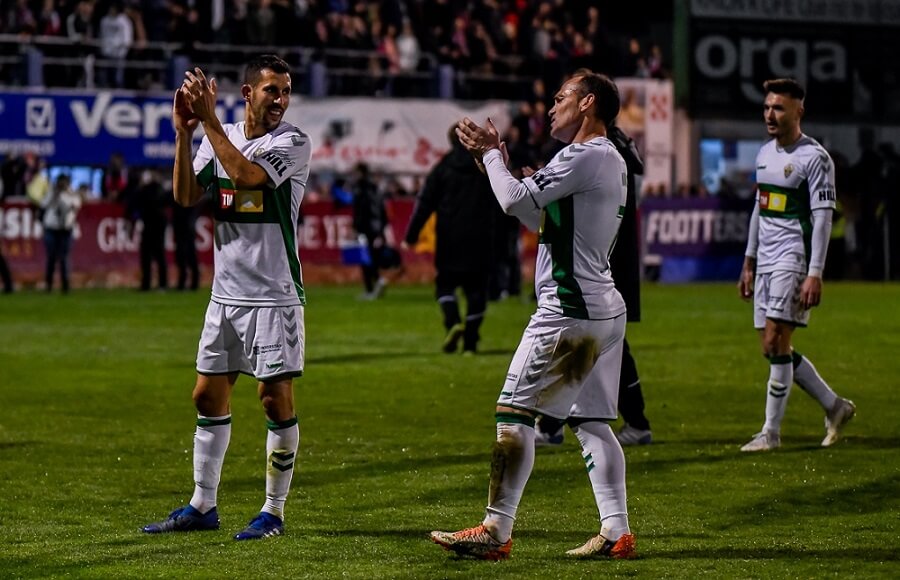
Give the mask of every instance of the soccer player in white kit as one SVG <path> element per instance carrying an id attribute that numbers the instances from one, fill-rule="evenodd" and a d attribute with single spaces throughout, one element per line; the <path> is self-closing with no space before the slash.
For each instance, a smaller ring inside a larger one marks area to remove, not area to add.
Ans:
<path id="1" fill-rule="evenodd" d="M 545 168 L 519 181 L 506 168 L 505 149 L 490 119 L 484 129 L 467 118 L 460 122 L 457 131 L 461 142 L 485 167 L 494 193 L 506 213 L 518 217 L 527 227 L 540 233 L 535 280 L 538 308 L 528 324 L 508 372 L 496 408 L 497 437 L 492 458 L 488 507 L 482 525 L 455 532 L 431 532 L 432 540 L 457 554 L 491 560 L 508 559 L 512 543 L 511 534 L 518 505 L 534 463 L 535 417 L 540 414 L 567 421 L 583 447 L 583 456 L 600 514 L 600 533 L 581 546 L 566 553 L 572 557 L 630 558 L 636 554 L 627 516 L 624 453 L 608 423 L 617 417 L 617 395 L 625 327 L 625 305 L 612 280 L 608 260 L 617 235 L 626 200 L 626 163 L 606 136 L 606 129 L 618 113 L 620 104 L 616 85 L 604 75 L 584 73 L 567 80 L 554 97 L 555 104 L 549 113 L 552 137 L 570 145 L 559 152 Z"/>
<path id="2" fill-rule="evenodd" d="M 266 538 L 283 534 L 284 503 L 290 487 L 299 440 L 299 429 L 293 401 L 293 378 L 302 374 L 304 359 L 304 291 L 297 249 L 297 229 L 299 209 L 308 178 L 312 146 L 307 135 L 282 119 L 291 98 L 290 66 L 276 55 L 260 55 L 247 64 L 241 92 L 245 102 L 245 121 L 222 125 L 215 114 L 217 84 L 208 80 L 199 68 L 187 72 L 183 86 L 174 94 L 173 119 L 176 131 L 176 154 L 173 179 L 175 201 L 184 206 L 195 205 L 207 191 L 213 196 L 215 223 L 215 270 L 212 292 L 198 348 L 196 385 L 192 394 L 198 412 L 193 451 L 195 491 L 188 505 L 173 511 L 166 520 L 144 526 L 146 534 L 218 529 L 217 494 L 223 461 L 231 433 L 230 397 L 239 372 L 255 377 L 267 421 L 266 499 L 260 512 L 234 539 L 243 540 Z M 206 133 L 191 165 L 191 140 L 200 122 Z"/>
<path id="3" fill-rule="evenodd" d="M 747 249 L 738 288 L 741 297 L 754 303 L 754 326 L 759 332 L 763 352 L 770 364 L 764 426 L 741 450 L 747 452 L 767 451 L 780 447 L 780 429 L 792 383 L 796 383 L 824 408 L 826 435 L 820 445 L 827 447 L 837 442 L 845 425 L 856 414 L 853 402 L 839 396 L 827 385 L 807 358 L 792 349 L 792 335 L 795 328 L 807 326 L 811 308 L 821 303 L 822 279 L 836 198 L 834 182 L 834 164 L 822 145 L 800 131 L 800 123 L 804 110 L 805 90 L 794 79 L 774 79 L 765 82 L 764 117 L 770 140 L 761 147 L 756 163 L 757 190 L 756 203 L 751 217 Z"/>

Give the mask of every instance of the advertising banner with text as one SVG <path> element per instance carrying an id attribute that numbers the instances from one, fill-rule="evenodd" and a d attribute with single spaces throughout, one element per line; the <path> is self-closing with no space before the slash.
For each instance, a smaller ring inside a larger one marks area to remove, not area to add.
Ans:
<path id="1" fill-rule="evenodd" d="M 166 94 L 148 95 L 106 91 L 87 93 L 57 91 L 25 92 L 0 90 L 0 156 L 12 153 L 32 152 L 46 159 L 50 165 L 105 165 L 113 153 L 122 153 L 129 165 L 170 165 L 174 157 L 174 133 L 171 123 L 171 96 Z M 482 122 L 490 116 L 502 131 L 509 125 L 508 103 L 490 102 L 469 108 L 453 102 L 429 100 L 386 100 L 355 98 L 312 100 L 295 97 L 284 118 L 312 136 L 314 171 L 348 171 L 357 162 L 364 161 L 380 171 L 413 174 L 425 174 L 448 148 L 447 134 L 451 124 L 467 115 Z M 220 97 L 218 111 L 223 122 L 236 122 L 243 118 L 244 102 L 237 94 Z M 203 134 L 201 130 L 194 135 L 198 143 Z"/>

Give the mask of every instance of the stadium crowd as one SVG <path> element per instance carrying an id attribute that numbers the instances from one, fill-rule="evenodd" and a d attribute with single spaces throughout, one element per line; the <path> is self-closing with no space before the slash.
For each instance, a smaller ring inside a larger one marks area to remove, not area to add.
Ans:
<path id="1" fill-rule="evenodd" d="M 19 42 L 38 43 L 43 36 L 68 38 L 81 58 L 98 57 L 120 62 L 92 79 L 80 74 L 61 75 L 47 81 L 61 86 L 90 84 L 126 88 L 151 88 L 163 81 L 156 75 L 123 75 L 123 62 L 159 59 L 163 47 L 194 57 L 202 44 L 239 47 L 266 46 L 309 48 L 322 60 L 324 51 L 330 51 L 328 65 L 393 75 L 427 70 L 436 63 L 451 65 L 455 71 L 477 75 L 536 73 L 553 87 L 565 72 L 584 66 L 615 76 L 665 77 L 664 53 L 645 28 L 630 26 L 611 27 L 605 13 L 609 10 L 623 10 L 606 1 L 546 0 L 538 3 L 521 0 L 384 0 L 42 0 L 1 0 L 0 5 L 0 34 L 16 35 Z M 60 45 L 56 51 L 72 56 L 71 46 Z M 9 66 L 0 81 L 13 81 Z M 363 51 L 370 54 L 361 58 L 346 51 Z M 20 50 L 18 45 L 5 44 L 5 50 Z M 370 87 L 350 86 L 350 90 Z"/>

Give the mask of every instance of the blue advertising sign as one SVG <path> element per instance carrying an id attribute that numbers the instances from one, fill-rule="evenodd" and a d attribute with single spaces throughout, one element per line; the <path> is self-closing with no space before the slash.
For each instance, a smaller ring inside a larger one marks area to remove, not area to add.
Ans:
<path id="1" fill-rule="evenodd" d="M 170 165 L 174 157 L 175 136 L 172 126 L 172 95 L 150 95 L 104 91 L 87 94 L 68 92 L 22 92 L 0 91 L 0 155 L 15 153 L 32 152 L 44 158 L 51 164 L 80 165 L 104 165 L 112 153 L 121 153 L 131 165 Z M 227 123 L 243 119 L 244 103 L 235 94 L 219 100 L 219 118 Z M 194 138 L 202 136 L 199 130 Z"/>
<path id="2" fill-rule="evenodd" d="M 660 266 L 660 282 L 684 282 L 710 280 L 736 280 L 739 274 L 747 241 L 749 219 L 753 201 L 711 197 L 707 198 L 673 199 L 643 199 L 640 207 L 643 229 L 643 237 L 647 256 L 654 256 Z"/>

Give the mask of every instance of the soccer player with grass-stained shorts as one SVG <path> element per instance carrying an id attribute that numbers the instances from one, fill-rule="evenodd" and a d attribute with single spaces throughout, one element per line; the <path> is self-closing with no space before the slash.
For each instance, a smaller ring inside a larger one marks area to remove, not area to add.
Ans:
<path id="1" fill-rule="evenodd" d="M 754 301 L 754 327 L 759 331 L 763 353 L 770 363 L 764 426 L 741 450 L 746 453 L 773 450 L 781 446 L 780 430 L 792 384 L 795 382 L 821 405 L 825 413 L 825 436 L 820 445 L 827 448 L 838 441 L 845 425 L 856 413 L 852 402 L 837 395 L 824 381 L 811 362 L 791 347 L 794 328 L 807 326 L 811 308 L 821 303 L 822 279 L 836 198 L 833 162 L 829 154 L 818 142 L 801 132 L 800 123 L 804 110 L 805 90 L 794 79 L 774 79 L 765 82 L 764 118 L 770 139 L 758 152 L 756 164 L 757 196 L 750 222 L 747 249 L 738 288 L 741 298 Z"/>
<path id="2" fill-rule="evenodd" d="M 198 412 L 193 451 L 195 489 L 189 504 L 172 512 L 167 519 L 143 527 L 145 533 L 218 530 L 217 491 L 231 432 L 230 396 L 240 372 L 255 378 L 267 421 L 265 501 L 258 515 L 233 538 L 243 540 L 266 538 L 283 534 L 284 506 L 292 478 L 299 441 L 299 429 L 293 401 L 293 378 L 302 374 L 304 361 L 304 292 L 297 250 L 298 213 L 308 178 L 312 146 L 307 135 L 282 119 L 291 98 L 290 66 L 276 55 L 260 55 L 247 64 L 241 89 L 245 104 L 245 121 L 223 125 L 215 115 L 217 81 L 207 79 L 199 67 L 189 72 L 174 98 L 173 121 L 176 132 L 176 154 L 173 179 L 174 199 L 182 206 L 195 205 L 207 192 L 213 197 L 215 224 L 214 256 L 215 268 L 212 291 L 198 348 L 196 385 L 192 394 Z M 191 137 L 201 122 L 206 133 L 191 164 Z"/>
<path id="3" fill-rule="evenodd" d="M 510 366 L 496 406 L 497 435 L 491 465 L 489 500 L 481 525 L 455 532 L 432 531 L 431 540 L 458 554 L 493 561 L 509 557 L 513 524 L 522 494 L 534 464 L 535 419 L 540 414 L 567 421 L 580 443 L 599 513 L 600 533 L 566 555 L 578 558 L 632 558 L 636 551 L 627 516 L 624 453 L 608 422 L 617 418 L 618 387 L 626 320 L 626 305 L 613 284 L 608 259 L 616 239 L 626 200 L 626 163 L 605 134 L 619 111 L 620 101 L 615 84 L 605 76 L 584 71 L 566 81 L 554 97 L 555 103 L 549 113 L 551 136 L 570 145 L 561 150 L 546 167 L 520 181 L 512 177 L 506 165 L 505 147 L 489 119 L 485 129 L 467 118 L 459 123 L 458 134 L 463 145 L 485 166 L 494 194 L 504 211 L 540 233 L 535 279 L 538 307 L 526 328 Z"/>

